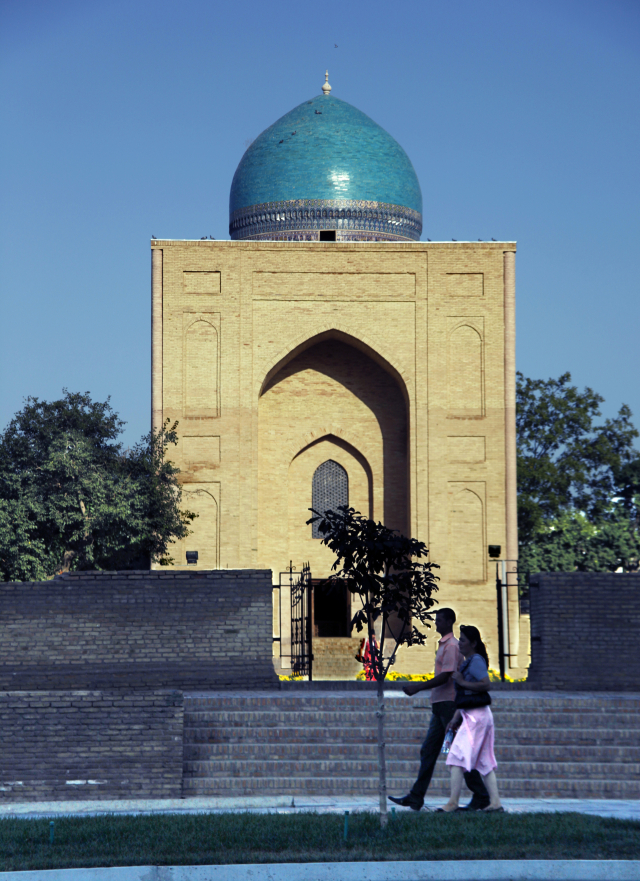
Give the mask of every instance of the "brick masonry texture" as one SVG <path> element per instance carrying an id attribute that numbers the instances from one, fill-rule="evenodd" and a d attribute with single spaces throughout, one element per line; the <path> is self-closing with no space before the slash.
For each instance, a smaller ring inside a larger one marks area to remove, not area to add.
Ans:
<path id="1" fill-rule="evenodd" d="M 515 243 L 469 242 L 330 243 L 154 240 L 154 420 L 178 420 L 179 444 L 172 456 L 181 470 L 184 506 L 199 514 L 190 537 L 171 549 L 177 568 L 186 569 L 186 551 L 199 550 L 199 569 L 242 568 L 272 569 L 276 585 L 279 571 L 309 561 L 314 579 L 328 576 L 334 558 L 307 527 L 314 470 L 331 458 L 347 471 L 352 506 L 425 542 L 439 568 L 439 603 L 454 608 L 459 620 L 478 625 L 496 665 L 497 625 L 494 570 L 487 564 L 487 544 L 497 544 L 508 557 L 508 511 L 506 451 L 506 362 L 513 343 L 505 341 L 508 280 L 504 264 L 515 252 Z M 509 595 L 510 675 L 525 675 L 527 634 L 518 615 L 517 590 Z M 432 628 L 428 646 L 404 650 L 396 667 L 410 674 L 432 670 L 437 638 Z"/>
<path id="2" fill-rule="evenodd" d="M 635 650 L 640 623 L 640 574 L 573 573 L 545 573 L 532 575 L 530 581 L 531 637 L 531 663 L 527 685 L 533 688 L 580 691 L 637 692 L 640 681 L 640 658 Z"/>
<path id="3" fill-rule="evenodd" d="M 293 682 L 276 696 L 223 693 L 185 696 L 184 796 L 324 795 L 368 795 L 374 798 L 378 791 L 376 714 L 377 704 L 374 691 L 310 691 Z M 550 694 L 497 690 L 493 692 L 498 788 L 503 798 L 586 798 L 637 799 L 640 795 L 640 695 Z M 410 700 L 398 691 L 394 697 L 387 696 L 385 732 L 388 793 L 400 795 L 412 788 L 419 765 L 419 750 L 429 723 L 430 705 L 427 693 Z M 440 757 L 428 793 L 446 798 L 450 788 L 449 770 Z"/>
<path id="4" fill-rule="evenodd" d="M 2 741 L 0 757 L 0 801 L 136 798 L 181 798 L 183 747 L 183 695 L 178 691 L 147 691 L 134 693 L 87 691 L 33 691 L 0 693 L 0 730 Z"/>
<path id="5" fill-rule="evenodd" d="M 70 573 L 46 582 L 26 583 L 5 583 L 0 585 L 0 689 L 14 691 L 38 689 L 101 689 L 265 687 L 278 685 L 272 662 L 272 588 L 270 571 L 243 570 L 239 571 L 194 572 L 164 571 Z"/>

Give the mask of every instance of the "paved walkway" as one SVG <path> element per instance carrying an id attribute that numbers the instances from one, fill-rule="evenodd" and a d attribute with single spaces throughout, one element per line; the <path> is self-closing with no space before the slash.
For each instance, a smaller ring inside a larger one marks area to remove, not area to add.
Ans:
<path id="1" fill-rule="evenodd" d="M 0 818 L 13 817 L 32 818 L 62 816 L 94 816 L 99 814 L 112 813 L 135 815 L 159 813 L 190 813 L 231 812 L 284 813 L 315 811 L 321 813 L 331 812 L 336 813 L 378 810 L 377 797 L 338 797 L 302 796 L 295 798 L 288 796 L 229 798 L 197 798 L 150 800 L 97 800 L 9 803 L 0 804 Z M 572 811 L 598 816 L 640 820 L 640 800 L 568 799 L 532 799 L 504 798 L 503 803 L 506 811 L 515 813 Z M 426 798 L 425 809 L 433 809 L 443 804 L 444 798 Z M 411 810 L 408 808 L 396 808 L 398 812 Z"/>
<path id="2" fill-rule="evenodd" d="M 547 861 L 491 860 L 482 861 L 467 860 L 463 861 L 392 861 L 335 863 L 184 866 L 143 866 L 114 868 L 70 869 L 0 873 L 1 881 L 95 881 L 364 881 L 466 881 L 637 881 L 640 876 L 640 861 L 622 860 L 603 861 L 591 860 L 551 860 Z"/>

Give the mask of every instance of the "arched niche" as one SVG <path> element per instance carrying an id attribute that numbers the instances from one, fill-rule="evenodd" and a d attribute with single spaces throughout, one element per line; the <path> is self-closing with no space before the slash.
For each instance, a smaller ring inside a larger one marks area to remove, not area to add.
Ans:
<path id="1" fill-rule="evenodd" d="M 219 569 L 219 516 L 218 503 L 211 489 L 191 486 L 183 489 L 183 507 L 187 510 L 197 514 L 196 518 L 190 525 L 191 534 L 183 542 L 185 552 L 193 550 L 198 552 L 198 568 L 205 569 Z M 184 566 L 186 558 L 178 562 Z"/>
<path id="2" fill-rule="evenodd" d="M 468 487 L 462 487 L 458 485 L 453 488 L 449 496 L 449 575 L 448 580 L 452 583 L 483 583 L 486 579 L 486 560 L 484 502 L 481 497 L 482 488 L 479 493 Z"/>
<path id="3" fill-rule="evenodd" d="M 219 413 L 219 344 L 218 331 L 211 321 L 200 318 L 191 323 L 184 332 L 184 413 L 186 417 L 217 417 Z"/>
<path id="4" fill-rule="evenodd" d="M 262 395 L 274 376 L 290 362 L 306 350 L 329 340 L 335 340 L 346 344 L 361 352 L 393 377 L 397 383 L 407 405 L 410 405 L 409 395 L 402 370 L 393 361 L 391 353 L 385 352 L 382 344 L 377 350 L 374 342 L 363 337 L 356 337 L 344 330 L 338 326 L 333 326 L 301 338 L 288 345 L 272 365 L 267 370 L 259 385 L 258 394 Z"/>
<path id="5" fill-rule="evenodd" d="M 478 417 L 484 415 L 483 347 L 482 336 L 478 329 L 468 324 L 460 324 L 450 332 L 449 342 L 448 371 L 449 415 L 461 417 Z"/>
<path id="6" fill-rule="evenodd" d="M 303 348 L 292 358 L 287 358 L 263 386 L 258 409 L 258 531 L 260 564 L 279 569 L 291 559 L 314 551 L 305 545 L 296 530 L 302 526 L 304 538 L 311 542 L 311 529 L 306 525 L 312 500 L 312 475 L 306 471 L 311 456 L 320 455 L 313 445 L 327 444 L 326 455 L 313 463 L 314 470 L 326 459 L 333 458 L 349 471 L 350 505 L 394 528 L 406 533 L 409 520 L 408 457 L 408 408 L 406 395 L 395 376 L 360 349 L 341 339 L 326 337 Z M 322 435 L 323 426 L 343 427 L 354 440 L 354 448 L 334 435 L 330 438 Z M 357 506 L 351 496 L 352 478 L 350 468 L 362 476 L 363 492 Z M 291 455 L 294 437 L 314 437 L 313 443 Z M 289 523 L 289 537 L 295 546 L 287 545 L 283 539 L 282 523 Z M 328 574 L 331 562 L 327 559 L 319 576 Z M 339 456 L 343 455 L 354 460 L 347 466 Z"/>
<path id="7" fill-rule="evenodd" d="M 326 435 L 301 448 L 291 461 L 287 470 L 287 548 L 290 555 L 288 559 L 309 561 L 314 578 L 323 577 L 329 573 L 335 558 L 332 552 L 318 539 L 313 537 L 313 527 L 307 522 L 312 516 L 314 475 L 325 462 L 333 461 L 343 469 L 347 477 L 349 505 L 366 516 L 372 516 L 373 508 L 372 488 L 374 483 L 372 470 L 368 461 L 357 448 L 333 435 Z M 282 532 L 281 525 L 278 521 L 272 521 L 278 531 Z"/>

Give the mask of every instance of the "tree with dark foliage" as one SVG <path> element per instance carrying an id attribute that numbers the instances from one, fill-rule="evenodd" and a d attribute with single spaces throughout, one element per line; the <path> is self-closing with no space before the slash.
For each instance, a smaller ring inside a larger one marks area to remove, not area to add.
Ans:
<path id="1" fill-rule="evenodd" d="M 517 374 L 518 517 L 520 553 L 519 568 L 522 575 L 528 571 L 632 571 L 637 569 L 640 552 L 640 453 L 632 446 L 639 433 L 632 423 L 630 409 L 624 404 L 615 418 L 599 421 L 602 397 L 587 387 L 583 392 L 571 384 L 571 375 L 567 372 L 557 379 L 533 380 Z"/>
<path id="2" fill-rule="evenodd" d="M 386 766 L 384 731 L 385 714 L 384 681 L 400 645 L 425 645 L 427 635 L 416 627 L 416 621 L 426 627 L 430 626 L 430 611 L 435 603 L 431 594 L 438 590 L 433 570 L 438 565 L 425 561 L 429 551 L 423 543 L 405 536 L 361 515 L 352 508 L 341 506 L 338 510 L 321 513 L 311 509 L 314 516 L 307 523 L 319 521 L 318 528 L 323 537 L 322 542 L 337 556 L 327 583 L 345 584 L 359 603 L 350 625 L 360 632 L 365 631 L 370 650 L 373 676 L 377 682 L 379 781 L 381 824 L 386 826 L 387 818 Z"/>
<path id="3" fill-rule="evenodd" d="M 51 403 L 28 397 L 22 410 L 16 414 L 0 437 L 0 577 L 4 580 L 39 580 L 67 570 L 148 568 L 151 561 L 170 563 L 167 553 L 171 542 L 189 535 L 188 525 L 196 516 L 180 509 L 181 489 L 177 479 L 178 469 L 166 458 L 169 445 L 177 443 L 176 424 L 145 436 L 133 449 L 125 451 L 117 440 L 124 424 L 107 402 L 93 402 L 89 395 L 64 391 L 64 397 Z"/>

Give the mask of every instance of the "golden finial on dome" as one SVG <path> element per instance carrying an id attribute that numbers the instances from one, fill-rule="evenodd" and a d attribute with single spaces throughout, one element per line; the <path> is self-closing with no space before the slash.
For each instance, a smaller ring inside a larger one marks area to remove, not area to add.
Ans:
<path id="1" fill-rule="evenodd" d="M 325 74 L 325 82 L 322 87 L 322 90 L 325 96 L 329 96 L 329 95 L 331 91 L 331 86 L 328 81 L 329 75 L 327 70 Z"/>

